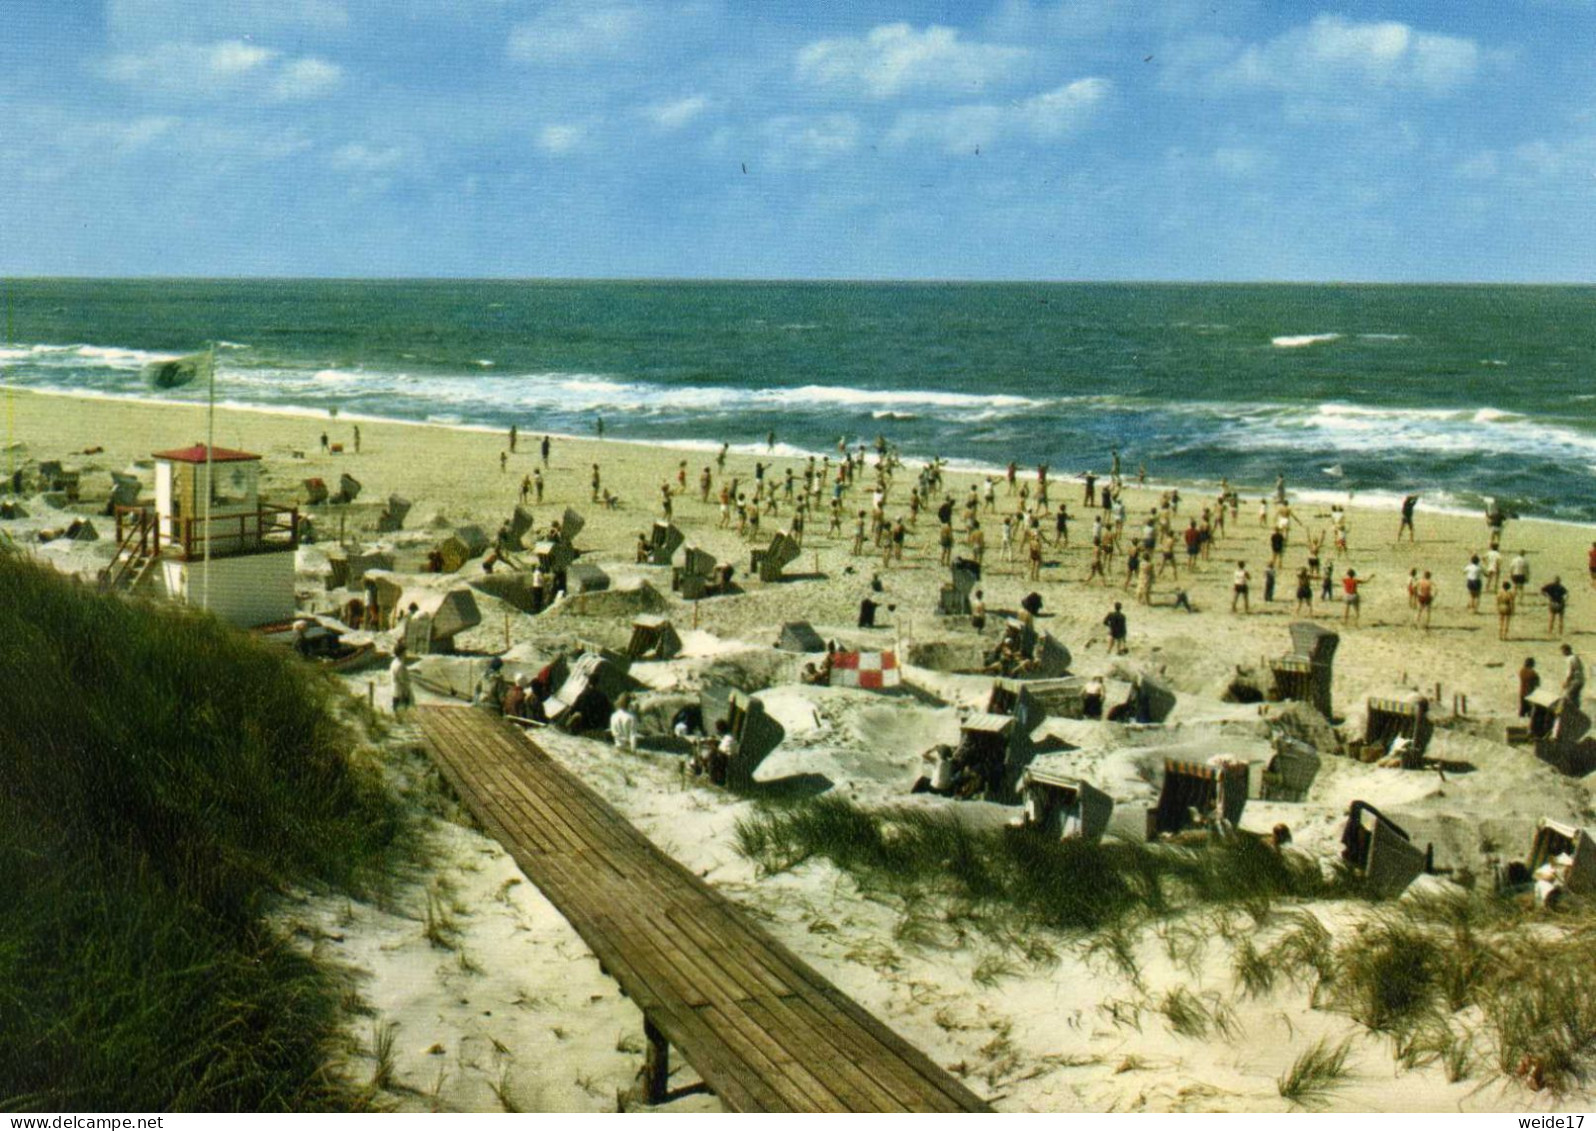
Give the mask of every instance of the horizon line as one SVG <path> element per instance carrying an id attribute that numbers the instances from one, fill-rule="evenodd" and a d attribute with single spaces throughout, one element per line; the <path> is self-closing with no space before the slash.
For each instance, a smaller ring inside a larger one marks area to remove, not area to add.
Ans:
<path id="1" fill-rule="evenodd" d="M 1198 279 L 1139 277 L 1109 278 L 1029 278 L 841 276 L 761 276 L 491 275 L 440 274 L 436 275 L 158 274 L 0 274 L 3 282 L 166 282 L 403 283 L 676 284 L 859 285 L 1103 286 L 1240 287 L 1252 286 L 1313 287 L 1575 288 L 1596 286 L 1596 280 L 1429 280 L 1407 279 L 1373 280 L 1345 279 Z"/>

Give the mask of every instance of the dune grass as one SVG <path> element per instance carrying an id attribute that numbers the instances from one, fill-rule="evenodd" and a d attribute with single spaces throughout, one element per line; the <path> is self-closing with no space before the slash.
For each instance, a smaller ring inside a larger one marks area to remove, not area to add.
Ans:
<path id="1" fill-rule="evenodd" d="M 397 811 L 372 767 L 356 764 L 353 737 L 336 717 L 334 687 L 296 659 L 202 615 L 104 597 L 14 555 L 0 552 L 0 780 L 0 885 L 9 906 L 0 919 L 0 1109 L 219 1110 L 343 1108 L 358 1098 L 326 1073 L 342 986 L 262 926 L 263 900 L 291 886 L 350 891 L 377 875 L 398 831 Z"/>
<path id="2" fill-rule="evenodd" d="M 869 811 L 839 798 L 823 796 L 788 805 L 765 807 L 737 822 L 738 849 L 769 873 L 789 869 L 812 857 L 825 857 L 863 882 L 911 900 L 933 894 L 1011 928 L 1015 922 L 1064 930 L 1096 930 L 1145 915 L 1168 916 L 1201 904 L 1259 905 L 1276 899 L 1322 897 L 1336 889 L 1311 859 L 1276 852 L 1253 837 L 1235 837 L 1198 848 L 1048 838 L 1023 829 L 972 829 L 951 813 L 909 807 Z"/>
<path id="3" fill-rule="evenodd" d="M 932 943 L 968 927 L 1009 953 L 1039 927 L 1078 934 L 1087 964 L 1120 975 L 1142 994 L 1164 992 L 1145 1002 L 1182 1036 L 1224 1032 L 1233 1017 L 1223 1002 L 1144 985 L 1137 940 L 1150 924 L 1174 965 L 1194 971 L 1210 936 L 1227 941 L 1235 988 L 1246 997 L 1263 998 L 1288 984 L 1308 993 L 1311 1006 L 1346 1014 L 1369 1030 L 1391 1036 L 1399 1065 L 1439 1064 L 1453 1082 L 1487 1066 L 1561 1094 L 1596 1076 L 1596 965 L 1588 957 L 1596 934 L 1596 910 L 1540 913 L 1484 891 L 1365 905 L 1350 927 L 1333 932 L 1302 902 L 1360 896 L 1360 885 L 1302 855 L 1276 852 L 1254 837 L 1235 837 L 1194 848 L 1123 842 L 1058 841 L 1015 829 L 972 829 L 952 812 L 903 807 L 872 811 L 825 795 L 793 804 L 760 808 L 737 823 L 737 847 L 769 873 L 822 857 L 851 874 L 865 891 L 889 894 L 915 920 L 900 941 Z M 1316 1103 L 1345 1075 L 1346 1047 L 1310 1048 L 1281 1080 L 1281 1094 L 1300 1103 Z M 985 982 L 1016 971 L 990 957 L 979 970 Z M 1254 926 L 1240 935 L 1223 924 L 1243 912 Z"/>
<path id="4" fill-rule="evenodd" d="M 1347 1075 L 1346 1063 L 1350 1052 L 1350 1041 L 1345 1041 L 1333 1046 L 1322 1039 L 1297 1057 L 1289 1070 L 1277 1080 L 1277 1088 L 1282 1097 L 1301 1106 L 1322 1106 L 1327 1102 L 1334 1090 L 1344 1083 Z"/>

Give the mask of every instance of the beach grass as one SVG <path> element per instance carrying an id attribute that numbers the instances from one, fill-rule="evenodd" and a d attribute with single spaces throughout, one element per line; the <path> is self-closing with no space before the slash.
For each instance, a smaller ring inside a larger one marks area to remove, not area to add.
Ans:
<path id="1" fill-rule="evenodd" d="M 1066 930 L 1095 931 L 1148 916 L 1167 917 L 1199 905 L 1256 906 L 1276 899 L 1324 897 L 1339 889 L 1308 859 L 1277 852 L 1254 837 L 1231 837 L 1195 847 L 1048 838 L 1020 828 L 975 829 L 960 820 L 956 813 L 906 807 L 870 810 L 835 797 L 823 796 L 789 804 L 764 806 L 737 822 L 738 849 L 768 873 L 787 870 L 820 856 L 854 875 L 867 887 L 885 889 L 907 899 L 937 896 L 971 909 L 978 926 L 984 921 L 988 933 L 1010 931 L 1016 923 Z"/>
<path id="2" fill-rule="evenodd" d="M 1350 1041 L 1345 1041 L 1332 1045 L 1322 1038 L 1297 1057 L 1288 1071 L 1277 1080 L 1279 1095 L 1292 1102 L 1304 1106 L 1319 1106 L 1326 1103 L 1334 1091 L 1345 1082 L 1347 1075 L 1347 1062 L 1350 1050 Z"/>
<path id="3" fill-rule="evenodd" d="M 379 880 L 401 824 L 374 767 L 357 761 L 354 736 L 337 718 L 334 687 L 302 663 L 204 615 L 106 597 L 9 553 L 0 555 L 0 686 L 7 690 L 0 725 L 0 884 L 10 908 L 0 919 L 0 1110 L 308 1110 L 360 1106 L 360 1095 L 327 1072 L 339 1044 L 336 1015 L 347 990 L 338 977 L 292 949 L 262 921 L 269 899 L 289 889 L 357 891 Z"/>

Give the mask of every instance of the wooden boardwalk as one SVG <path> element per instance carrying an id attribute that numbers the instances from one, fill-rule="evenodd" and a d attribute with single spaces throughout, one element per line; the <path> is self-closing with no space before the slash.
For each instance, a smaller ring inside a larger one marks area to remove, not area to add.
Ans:
<path id="1" fill-rule="evenodd" d="M 511 724 L 469 707 L 421 707 L 416 710 L 422 730 L 442 771 L 475 815 L 575 928 L 602 964 L 644 1013 L 648 1047 L 644 1069 L 645 1091 L 656 1101 L 664 1095 L 668 1046 L 674 1046 L 729 1109 L 741 1111 L 987 1111 L 982 1100 L 843 994 L 749 919 L 733 904 L 656 847 L 625 818 Z"/>

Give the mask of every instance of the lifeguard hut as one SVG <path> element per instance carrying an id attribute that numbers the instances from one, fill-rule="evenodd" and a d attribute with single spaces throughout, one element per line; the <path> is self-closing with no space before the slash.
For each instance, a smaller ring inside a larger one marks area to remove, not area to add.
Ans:
<path id="1" fill-rule="evenodd" d="M 155 453 L 155 505 L 116 508 L 118 556 L 108 573 L 109 587 L 135 584 L 158 566 L 169 597 L 207 609 L 221 618 L 243 627 L 282 622 L 295 615 L 295 551 L 298 543 L 298 509 L 264 503 L 259 496 L 260 455 L 198 444 L 191 447 Z"/>

